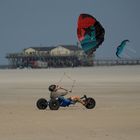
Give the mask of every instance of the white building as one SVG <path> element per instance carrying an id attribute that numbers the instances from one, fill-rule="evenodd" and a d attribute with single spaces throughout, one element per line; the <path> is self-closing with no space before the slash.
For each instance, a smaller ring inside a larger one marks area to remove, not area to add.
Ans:
<path id="1" fill-rule="evenodd" d="M 83 55 L 83 53 L 82 49 L 78 47 L 75 45 L 57 45 L 59 46 L 51 47 L 30 47 L 26 49 L 24 49 L 24 54 L 30 55 L 33 54 L 38 54 L 42 55 L 40 54 L 55 56 L 63 56 L 78 55 Z"/>

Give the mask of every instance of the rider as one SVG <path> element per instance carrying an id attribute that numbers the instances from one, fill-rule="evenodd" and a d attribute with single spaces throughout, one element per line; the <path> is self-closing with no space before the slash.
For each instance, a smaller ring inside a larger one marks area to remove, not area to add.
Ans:
<path id="1" fill-rule="evenodd" d="M 74 103 L 76 102 L 80 102 L 81 104 L 85 105 L 85 102 L 82 100 L 81 99 L 79 96 L 72 96 L 68 98 L 66 98 L 62 97 L 66 95 L 70 92 L 73 92 L 71 91 L 66 90 L 68 89 L 63 88 L 58 85 L 50 85 L 49 88 L 50 93 L 51 91 L 50 96 L 51 99 L 62 98 L 65 100 L 68 100 Z"/>

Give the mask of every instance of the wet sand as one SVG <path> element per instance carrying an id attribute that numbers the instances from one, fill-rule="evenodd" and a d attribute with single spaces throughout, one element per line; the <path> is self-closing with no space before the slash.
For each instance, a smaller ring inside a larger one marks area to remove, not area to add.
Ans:
<path id="1" fill-rule="evenodd" d="M 56 140 L 84 140 L 82 139 L 91 140 L 139 140 L 140 138 L 140 66 L 115 66 L 111 67 L 104 67 L 82 68 L 49 69 L 45 69 L 35 70 L 31 69 L 11 70 L 0 70 L 0 139 L 3 140 Z M 80 104 L 66 108 L 61 108 L 57 111 L 50 111 L 49 109 L 41 111 L 36 108 L 36 102 L 39 98 L 43 97 L 49 99 L 48 85 L 55 83 L 58 83 L 68 89 L 71 89 L 73 82 L 72 80 L 76 80 L 76 83 L 73 89 L 73 92 L 66 96 L 76 95 L 81 96 L 85 94 L 95 99 L 97 104 L 95 108 L 91 110 L 84 109 L 86 108 Z M 63 77 L 64 72 L 69 78 L 65 76 Z"/>

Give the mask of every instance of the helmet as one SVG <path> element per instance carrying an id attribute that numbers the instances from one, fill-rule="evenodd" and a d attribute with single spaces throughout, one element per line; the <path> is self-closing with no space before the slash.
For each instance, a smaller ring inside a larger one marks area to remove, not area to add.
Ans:
<path id="1" fill-rule="evenodd" d="M 55 90 L 57 86 L 55 85 L 50 85 L 48 89 L 50 90 L 48 91 L 52 91 L 51 92 Z"/>

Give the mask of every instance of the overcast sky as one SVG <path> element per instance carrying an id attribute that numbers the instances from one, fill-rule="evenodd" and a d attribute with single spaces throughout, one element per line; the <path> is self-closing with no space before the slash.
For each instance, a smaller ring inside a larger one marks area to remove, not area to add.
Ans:
<path id="1" fill-rule="evenodd" d="M 87 13 L 95 16 L 98 21 L 102 24 L 105 29 L 105 40 L 103 44 L 97 49 L 96 54 L 96 58 L 116 58 L 115 53 L 116 48 L 120 43 L 124 39 L 129 39 L 130 42 L 122 55 L 124 57 L 132 58 L 139 57 L 140 59 L 140 44 L 139 46 L 140 38 L 140 0 L 0 0 L 0 64 L 8 63 L 4 56 L 8 53 L 15 52 L 21 52 L 25 48 L 33 46 L 50 46 L 62 44 L 76 44 L 77 40 L 77 36 L 76 32 L 77 28 L 77 22 L 78 16 L 82 13 Z"/>

